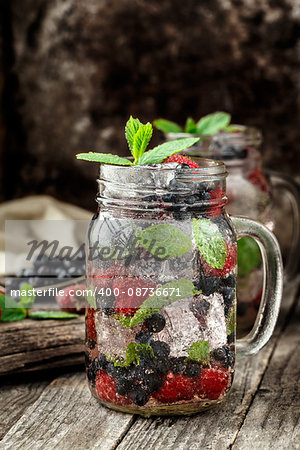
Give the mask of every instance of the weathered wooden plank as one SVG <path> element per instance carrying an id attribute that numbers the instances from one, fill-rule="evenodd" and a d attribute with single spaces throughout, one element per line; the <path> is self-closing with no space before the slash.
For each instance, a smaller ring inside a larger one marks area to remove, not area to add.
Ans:
<path id="1" fill-rule="evenodd" d="M 69 321 L 60 320 L 38 321 L 27 319 L 23 321 L 6 323 L 0 323 L 0 374 L 22 371 L 27 371 L 83 363 L 84 359 L 84 317 L 80 317 Z"/>
<path id="2" fill-rule="evenodd" d="M 50 383 L 50 381 L 45 381 L 19 382 L 17 384 L 15 379 L 13 383 L 3 385 L 0 389 L 0 409 L 1 413 L 0 428 L 0 440 L 23 414 L 27 407 L 34 403 L 44 389 L 46 385 Z M 1 384 L 4 382 L 1 379 Z"/>
<path id="3" fill-rule="evenodd" d="M 257 393 L 256 393 L 254 401 L 235 442 L 233 449 L 239 449 L 248 450 L 255 448 L 256 450 L 265 449 L 287 449 L 291 450 L 300 448 L 300 360 L 299 356 L 300 340 L 300 302 L 290 324 L 280 338 Z"/>
<path id="4" fill-rule="evenodd" d="M 0 445 L 1 449 L 25 450 L 50 449 L 99 449 L 107 450 L 113 448 L 118 440 L 126 431 L 133 419 L 132 415 L 114 412 L 102 406 L 92 397 L 88 388 L 84 373 L 60 376 L 47 386 L 37 401 L 28 408 L 19 420 L 4 437 Z"/>
<path id="5" fill-rule="evenodd" d="M 226 402 L 218 407 L 188 418 L 157 418 L 149 419 L 139 418 L 133 425 L 118 446 L 118 450 L 125 449 L 136 450 L 164 448 L 164 450 L 171 449 L 223 449 L 229 448 L 234 442 L 260 383 L 281 329 L 293 303 L 298 287 L 297 282 L 290 285 L 286 285 L 283 304 L 277 328 L 273 338 L 266 347 L 256 355 L 237 362 L 237 368 L 234 385 L 230 396 Z"/>

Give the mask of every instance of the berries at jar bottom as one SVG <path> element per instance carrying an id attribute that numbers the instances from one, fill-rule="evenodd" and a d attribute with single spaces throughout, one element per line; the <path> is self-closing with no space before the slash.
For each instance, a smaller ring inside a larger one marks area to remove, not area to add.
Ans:
<path id="1" fill-rule="evenodd" d="M 229 385 L 229 379 L 230 381 L 229 373 L 227 369 L 217 368 L 203 368 L 198 378 L 196 385 L 197 385 L 196 392 L 200 397 L 211 400 L 217 400 L 226 390 Z"/>
<path id="2" fill-rule="evenodd" d="M 126 396 L 122 396 L 116 392 L 116 383 L 113 377 L 111 377 L 108 373 L 103 370 L 100 370 L 96 377 L 96 390 L 99 398 L 107 402 L 112 403 L 123 406 L 129 405 L 132 401 Z"/>

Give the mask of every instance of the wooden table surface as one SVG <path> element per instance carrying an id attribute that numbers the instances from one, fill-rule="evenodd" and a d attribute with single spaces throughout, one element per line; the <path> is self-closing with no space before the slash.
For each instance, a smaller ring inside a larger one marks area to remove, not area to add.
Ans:
<path id="1" fill-rule="evenodd" d="M 299 376 L 300 368 L 299 345 L 300 340 L 299 325 L 300 310 L 297 298 L 298 282 L 285 287 L 281 311 L 275 333 L 266 347 L 254 356 L 238 360 L 234 384 L 231 394 L 223 405 L 191 417 L 145 418 L 114 412 L 101 406 L 90 394 L 83 369 L 59 374 L 52 372 L 40 374 L 20 373 L 13 376 L 2 378 L 0 393 L 0 449 L 65 449 L 128 449 L 132 450 L 155 449 L 267 449 L 300 449 L 300 405 Z"/>

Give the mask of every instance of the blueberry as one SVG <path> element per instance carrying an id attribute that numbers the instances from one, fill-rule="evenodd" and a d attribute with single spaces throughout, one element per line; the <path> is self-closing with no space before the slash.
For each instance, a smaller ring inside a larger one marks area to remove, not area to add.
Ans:
<path id="1" fill-rule="evenodd" d="M 160 376 L 156 373 L 146 373 L 144 377 L 143 384 L 145 386 L 145 390 L 150 393 L 151 393 L 159 389 L 161 386 L 163 382 Z"/>
<path id="2" fill-rule="evenodd" d="M 223 296 L 225 308 L 224 307 L 225 315 L 229 314 L 228 313 L 228 312 L 232 305 L 235 299 L 236 293 L 234 288 L 226 287 L 220 289 L 220 294 Z"/>
<path id="3" fill-rule="evenodd" d="M 130 380 L 125 377 L 124 378 L 120 378 L 116 380 L 116 390 L 120 396 L 121 395 L 124 396 L 128 394 L 132 388 L 133 384 L 132 380 Z"/>
<path id="4" fill-rule="evenodd" d="M 198 375 L 199 374 L 201 369 L 201 365 L 198 363 L 193 361 L 189 361 L 184 372 L 184 375 L 189 378 L 191 378 Z"/>
<path id="5" fill-rule="evenodd" d="M 233 365 L 235 361 L 235 355 L 234 351 L 225 346 L 215 349 L 211 352 L 211 356 L 217 361 L 221 363 L 224 367 L 228 367 Z"/>
<path id="6" fill-rule="evenodd" d="M 170 181 L 168 186 L 168 190 L 173 191 L 171 190 L 186 189 L 186 185 L 184 183 L 180 182 L 175 178 Z"/>
<path id="7" fill-rule="evenodd" d="M 201 271 L 199 276 L 199 280 L 197 280 L 194 284 L 197 289 L 202 291 L 203 295 L 209 296 L 215 292 L 219 289 L 219 281 L 217 277 L 206 277 L 204 273 Z"/>
<path id="8" fill-rule="evenodd" d="M 154 202 L 158 200 L 158 199 L 157 195 L 150 195 L 145 197 L 141 200 L 148 202 Z"/>
<path id="9" fill-rule="evenodd" d="M 166 194 L 162 196 L 162 200 L 167 203 L 173 203 L 177 202 L 177 197 L 179 196 L 172 194 Z"/>
<path id="10" fill-rule="evenodd" d="M 147 331 L 145 332 L 141 331 L 137 333 L 135 337 L 136 342 L 142 344 L 150 344 L 152 340 L 152 335 Z"/>
<path id="11" fill-rule="evenodd" d="M 238 302 L 237 305 L 237 315 L 241 317 L 245 316 L 247 312 L 248 306 L 246 302 Z"/>
<path id="12" fill-rule="evenodd" d="M 173 211 L 173 218 L 176 220 L 185 220 L 190 218 L 190 212 L 186 211 Z"/>
<path id="13" fill-rule="evenodd" d="M 177 165 L 176 168 L 177 169 L 190 169 L 190 166 L 189 165 L 184 163 L 181 163 Z"/>
<path id="14" fill-rule="evenodd" d="M 147 329 L 151 332 L 156 333 L 160 332 L 165 326 L 165 324 L 166 322 L 164 317 L 160 314 L 157 313 L 146 319 L 146 325 Z"/>
<path id="15" fill-rule="evenodd" d="M 185 198 L 185 203 L 189 204 L 193 204 L 198 201 L 197 195 L 191 195 L 186 197 Z"/>

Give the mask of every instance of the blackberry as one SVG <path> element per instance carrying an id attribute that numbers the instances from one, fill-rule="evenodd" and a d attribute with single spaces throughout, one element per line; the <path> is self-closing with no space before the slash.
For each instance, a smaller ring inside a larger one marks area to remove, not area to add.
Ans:
<path id="1" fill-rule="evenodd" d="M 169 356 L 170 352 L 170 348 L 168 344 L 162 341 L 153 341 L 151 344 L 154 354 L 157 358 L 166 358 Z"/>
<path id="2" fill-rule="evenodd" d="M 186 196 L 185 199 L 185 203 L 190 204 L 190 205 L 193 204 L 199 200 L 199 197 L 195 195 L 189 195 L 191 196 Z"/>
<path id="3" fill-rule="evenodd" d="M 165 323 L 166 323 L 165 319 L 161 314 L 155 313 L 157 314 L 153 314 L 151 317 L 147 318 L 145 323 L 147 328 L 150 332 L 157 333 L 161 331 L 165 327 Z"/>
<path id="4" fill-rule="evenodd" d="M 204 299 L 196 295 L 191 304 L 191 308 L 190 308 L 193 313 L 198 320 L 204 316 L 206 316 L 210 308 L 210 303 L 208 302 Z"/>
<path id="5" fill-rule="evenodd" d="M 185 370 L 186 366 L 186 361 L 185 363 L 186 358 L 184 357 L 171 357 L 169 361 L 170 363 L 170 370 L 175 374 L 179 374 L 183 372 Z"/>
<path id="6" fill-rule="evenodd" d="M 130 400 L 131 398 L 132 402 L 139 406 L 143 406 L 148 402 L 150 395 L 150 394 L 146 392 L 141 388 L 138 388 L 138 387 L 129 393 Z"/>
<path id="7" fill-rule="evenodd" d="M 173 194 L 166 194 L 162 196 L 162 200 L 167 203 L 173 203 L 177 202 L 178 198 L 178 196 Z"/>
<path id="8" fill-rule="evenodd" d="M 114 378 L 119 378 L 125 376 L 126 372 L 127 369 L 124 367 L 114 366 L 114 363 L 112 362 L 108 362 L 106 365 L 106 372 Z"/>
<path id="9" fill-rule="evenodd" d="M 151 333 L 147 331 L 141 331 L 137 333 L 135 337 L 136 342 L 142 344 L 151 344 L 152 340 L 153 339 Z"/>
<path id="10" fill-rule="evenodd" d="M 100 369 L 106 370 L 106 369 L 108 362 L 106 357 L 103 353 L 98 359 L 98 365 Z"/>
<path id="11" fill-rule="evenodd" d="M 191 216 L 189 211 L 182 211 L 178 210 L 180 211 L 173 211 L 173 218 L 176 220 L 180 220 L 178 221 L 189 219 L 190 217 Z"/>
<path id="12" fill-rule="evenodd" d="M 228 287 L 223 287 L 225 288 L 221 288 L 219 292 L 223 296 L 224 302 L 224 310 L 226 317 L 235 299 L 235 289 Z"/>
<path id="13" fill-rule="evenodd" d="M 197 289 L 202 291 L 203 295 L 208 296 L 212 294 L 218 290 L 219 288 L 219 281 L 217 277 L 208 277 L 201 271 L 200 270 L 199 278 L 194 284 L 196 288 Z"/>
<path id="14" fill-rule="evenodd" d="M 95 381 L 98 370 L 100 369 L 99 364 L 99 359 L 97 358 L 95 358 L 92 362 L 90 366 L 87 371 L 87 375 L 88 379 L 92 385 L 94 388 L 95 386 Z"/>
<path id="15" fill-rule="evenodd" d="M 236 279 L 234 275 L 229 275 L 229 276 L 222 278 L 220 282 L 222 286 L 227 287 L 235 288 L 236 283 Z"/>
<path id="16" fill-rule="evenodd" d="M 123 396 L 128 395 L 128 394 L 131 390 L 133 386 L 133 384 L 132 380 L 129 380 L 125 377 L 124 377 L 116 380 L 116 390 L 118 393 L 118 394 Z"/>
<path id="17" fill-rule="evenodd" d="M 171 191 L 181 189 L 186 189 L 186 185 L 184 183 L 180 182 L 174 178 L 169 182 L 168 189 L 169 190 Z"/>
<path id="18" fill-rule="evenodd" d="M 197 362 L 193 361 L 188 361 L 184 374 L 186 377 L 191 378 L 198 375 L 199 374 L 201 369 L 201 365 Z"/>

